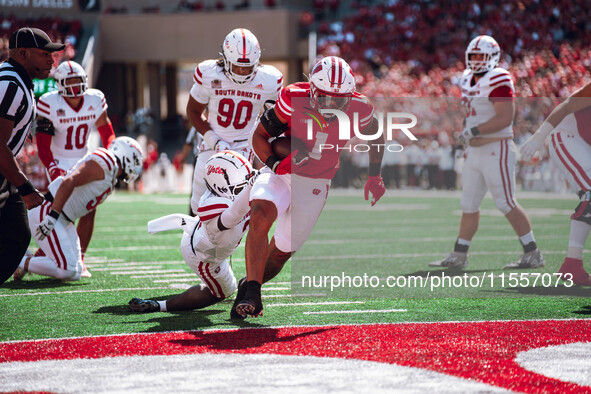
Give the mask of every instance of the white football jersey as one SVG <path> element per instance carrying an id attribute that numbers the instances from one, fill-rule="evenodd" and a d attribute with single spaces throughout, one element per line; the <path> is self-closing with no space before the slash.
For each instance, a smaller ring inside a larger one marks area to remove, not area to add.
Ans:
<path id="1" fill-rule="evenodd" d="M 117 174 L 119 170 L 116 158 L 111 151 L 103 148 L 100 148 L 95 151 L 87 155 L 77 162 L 68 172 L 69 173 L 75 170 L 86 161 L 92 160 L 98 163 L 103 169 L 105 173 L 104 179 L 93 181 L 84 185 L 75 188 L 64 206 L 62 211 L 69 220 L 73 221 L 85 215 L 96 208 L 98 204 L 102 203 L 114 189 L 117 182 Z M 50 183 L 48 188 L 54 197 L 65 176 L 60 176 Z"/>
<path id="2" fill-rule="evenodd" d="M 190 92 L 192 97 L 201 104 L 207 104 L 208 110 L 208 120 L 214 132 L 221 138 L 229 143 L 242 141 L 246 141 L 255 128 L 258 116 L 265 101 L 270 100 L 276 101 L 283 82 L 283 76 L 275 67 L 267 65 L 259 66 L 253 79 L 247 83 L 240 85 L 234 83 L 227 78 L 222 67 L 218 66 L 216 60 L 208 60 L 199 64 L 196 68 L 194 76 L 194 84 Z"/>
<path id="3" fill-rule="evenodd" d="M 37 104 L 37 111 L 38 115 L 49 119 L 52 123 L 54 127 L 54 134 L 51 144 L 51 150 L 54 157 L 59 163 L 59 158 L 81 158 L 88 153 L 87 143 L 90 132 L 101 115 L 108 107 L 104 95 L 100 90 L 94 89 L 87 89 L 83 96 L 81 105 L 79 109 L 72 108 L 64 98 L 56 91 L 47 93 L 40 97 Z"/>
<path id="4" fill-rule="evenodd" d="M 193 236 L 193 247 L 195 254 L 200 261 L 211 263 L 221 263 L 234 253 L 248 227 L 250 216 L 250 212 L 247 204 L 245 204 L 247 210 L 242 219 L 237 225 L 221 232 L 218 227 L 218 217 L 235 202 L 225 198 L 215 196 L 210 191 L 206 191 L 200 202 L 197 214 L 200 219 L 198 227 Z"/>
<path id="5" fill-rule="evenodd" d="M 462 99 L 467 111 L 466 120 L 466 127 L 470 128 L 478 126 L 494 117 L 496 113 L 493 103 L 490 99 L 492 92 L 499 87 L 506 86 L 511 90 L 513 98 L 515 90 L 512 79 L 508 71 L 498 67 L 488 72 L 472 86 L 473 74 L 470 69 L 466 69 L 463 74 L 461 79 Z M 513 129 L 512 125 L 496 132 L 480 136 L 479 138 L 513 137 Z"/>

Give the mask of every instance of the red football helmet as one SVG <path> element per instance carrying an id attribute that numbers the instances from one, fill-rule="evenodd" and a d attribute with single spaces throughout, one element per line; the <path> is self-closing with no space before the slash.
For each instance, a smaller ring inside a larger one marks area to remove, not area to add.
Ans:
<path id="1" fill-rule="evenodd" d="M 355 79 L 350 67 L 343 59 L 335 56 L 330 56 L 324 58 L 315 65 L 310 74 L 309 78 L 311 94 L 311 104 L 316 110 L 325 109 L 333 109 L 346 110 L 350 103 L 352 96 L 355 91 Z"/>

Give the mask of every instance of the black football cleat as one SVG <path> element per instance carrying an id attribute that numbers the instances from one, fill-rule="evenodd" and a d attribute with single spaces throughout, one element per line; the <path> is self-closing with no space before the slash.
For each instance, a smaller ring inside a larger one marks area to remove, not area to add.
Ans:
<path id="1" fill-rule="evenodd" d="M 238 303 L 245 297 L 247 289 L 247 279 L 248 278 L 244 277 L 239 280 L 238 285 L 237 294 L 230 312 L 230 319 L 245 319 L 247 315 L 240 315 L 236 310 Z"/>
<path id="2" fill-rule="evenodd" d="M 153 300 L 145 300 L 137 298 L 134 298 L 129 301 L 129 307 L 130 311 L 135 312 L 145 313 L 160 312 L 160 304 Z"/>
<path id="3" fill-rule="evenodd" d="M 256 296 L 248 295 L 239 302 L 236 307 L 236 313 L 242 316 L 247 316 L 247 315 L 255 317 L 263 316 L 263 308 L 262 301 L 260 295 Z"/>

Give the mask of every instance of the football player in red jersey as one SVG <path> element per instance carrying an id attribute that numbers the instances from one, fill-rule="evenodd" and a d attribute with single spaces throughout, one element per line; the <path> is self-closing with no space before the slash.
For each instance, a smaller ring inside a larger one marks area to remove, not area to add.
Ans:
<path id="1" fill-rule="evenodd" d="M 350 140 L 341 135 L 339 113 L 358 120 L 357 128 L 363 135 L 376 135 L 379 127 L 371 102 L 363 95 L 355 91 L 355 79 L 349 66 L 342 58 L 331 56 L 323 59 L 314 66 L 307 82 L 299 82 L 283 88 L 275 105 L 264 112 L 260 122 L 252 137 L 252 146 L 259 159 L 266 164 L 256 181 L 251 192 L 251 215 L 250 228 L 246 241 L 246 261 L 247 281 L 242 280 L 231 313 L 231 318 L 242 318 L 248 315 L 257 316 L 262 315 L 261 285 L 275 277 L 290 257 L 303 246 L 318 219 L 326 201 L 331 181 L 338 168 L 340 151 Z M 365 199 L 369 199 L 369 192 L 373 195 L 372 206 L 384 195 L 385 189 L 380 173 L 383 151 L 374 147 L 370 152 L 369 176 L 365 188 Z M 274 155 L 269 139 L 283 134 L 300 140 L 306 145 L 307 155 L 303 158 L 295 150 L 283 160 Z M 268 232 L 277 219 L 277 224 L 274 236 L 268 242 Z M 371 142 L 384 145 L 384 139 L 381 135 Z"/>
<path id="2" fill-rule="evenodd" d="M 81 65 L 72 61 L 65 61 L 58 66 L 54 74 L 57 91 L 49 92 L 41 96 L 37 104 L 37 111 L 38 115 L 36 141 L 40 158 L 47 170 L 48 177 L 50 182 L 63 175 L 88 153 L 88 140 L 91 128 L 96 127 L 101 137 L 104 148 L 108 148 L 110 144 L 116 137 L 110 120 L 107 113 L 108 106 L 104 95 L 100 90 L 88 88 L 86 72 Z M 78 222 L 77 229 L 81 244 L 83 258 L 92 237 L 96 210 L 92 210 L 88 215 L 81 217 Z M 87 277 L 92 276 L 85 268 L 82 276 Z"/>
<path id="3" fill-rule="evenodd" d="M 520 148 L 521 158 L 526 161 L 531 160 L 536 153 L 544 148 L 546 137 L 551 134 L 549 149 L 551 158 L 553 162 L 567 178 L 570 184 L 577 188 L 580 201 L 571 217 L 571 227 L 567 255 L 558 272 L 564 275 L 570 274 L 574 283 L 581 286 L 591 286 L 591 278 L 584 268 L 582 259 L 584 246 L 591 229 L 591 91 L 591 82 L 572 94 L 567 100 L 556 107 L 539 128 Z M 568 275 L 563 278 L 568 280 Z"/>
<path id="4" fill-rule="evenodd" d="M 514 86 L 509 72 L 499 67 L 500 49 L 498 44 L 491 36 L 484 35 L 473 38 L 466 51 L 466 69 L 461 77 L 462 99 L 466 107 L 465 127 L 460 136 L 461 143 L 468 147 L 466 151 L 467 156 L 462 173 L 462 195 L 460 204 L 462 212 L 458 237 L 453 250 L 445 259 L 428 264 L 435 267 L 462 268 L 468 265 L 467 255 L 470 243 L 478 228 L 480 216 L 480 205 L 487 191 L 490 191 L 496 205 L 509 221 L 523 246 L 524 253 L 520 259 L 513 263 L 507 264 L 503 268 L 534 268 L 543 267 L 545 263 L 540 251 L 537 247 L 529 218 L 514 197 L 515 177 L 516 148 L 513 142 Z"/>

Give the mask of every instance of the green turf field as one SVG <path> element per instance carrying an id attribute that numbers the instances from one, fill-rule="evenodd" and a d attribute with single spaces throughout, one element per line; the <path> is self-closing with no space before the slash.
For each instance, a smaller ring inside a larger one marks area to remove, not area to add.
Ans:
<path id="1" fill-rule="evenodd" d="M 94 235 L 87 256 L 87 266 L 94 277 L 70 283 L 28 274 L 22 282 L 7 281 L 0 289 L 0 341 L 147 332 L 246 327 L 406 322 L 508 320 L 583 318 L 589 316 L 589 290 L 567 286 L 552 276 L 564 259 L 568 242 L 569 216 L 576 203 L 575 198 L 551 198 L 546 195 L 518 193 L 517 197 L 530 217 L 538 244 L 543 251 L 547 263 L 544 269 L 522 271 L 502 271 L 502 266 L 518 258 L 523 251 L 508 222 L 499 214 L 490 198 L 484 200 L 479 230 L 471 247 L 469 266 L 461 271 L 429 270 L 428 263 L 444 256 L 450 251 L 456 238 L 459 221 L 459 194 L 450 192 L 389 191 L 373 209 L 363 199 L 363 191 L 333 192 L 309 241 L 275 280 L 263 287 L 264 317 L 240 322 L 229 321 L 229 310 L 234 297 L 204 310 L 179 313 L 134 314 L 128 311 L 127 302 L 133 297 L 162 299 L 180 292 L 197 282 L 197 278 L 183 262 L 179 246 L 180 230 L 151 235 L 145 229 L 148 220 L 171 213 L 187 213 L 188 197 L 181 195 L 143 195 L 118 192 L 99 207 Z M 374 287 L 337 287 L 331 292 L 329 287 L 302 287 L 302 276 L 375 277 L 379 284 Z M 432 278 L 424 288 L 412 283 L 405 287 L 392 288 L 382 285 L 389 275 L 398 278 Z M 468 286 L 431 288 L 434 276 L 441 280 L 442 275 L 472 281 Z M 238 278 L 244 275 L 244 241 L 231 262 Z M 479 278 L 485 278 L 485 286 L 474 286 Z M 589 263 L 590 254 L 587 249 L 583 258 Z"/>

